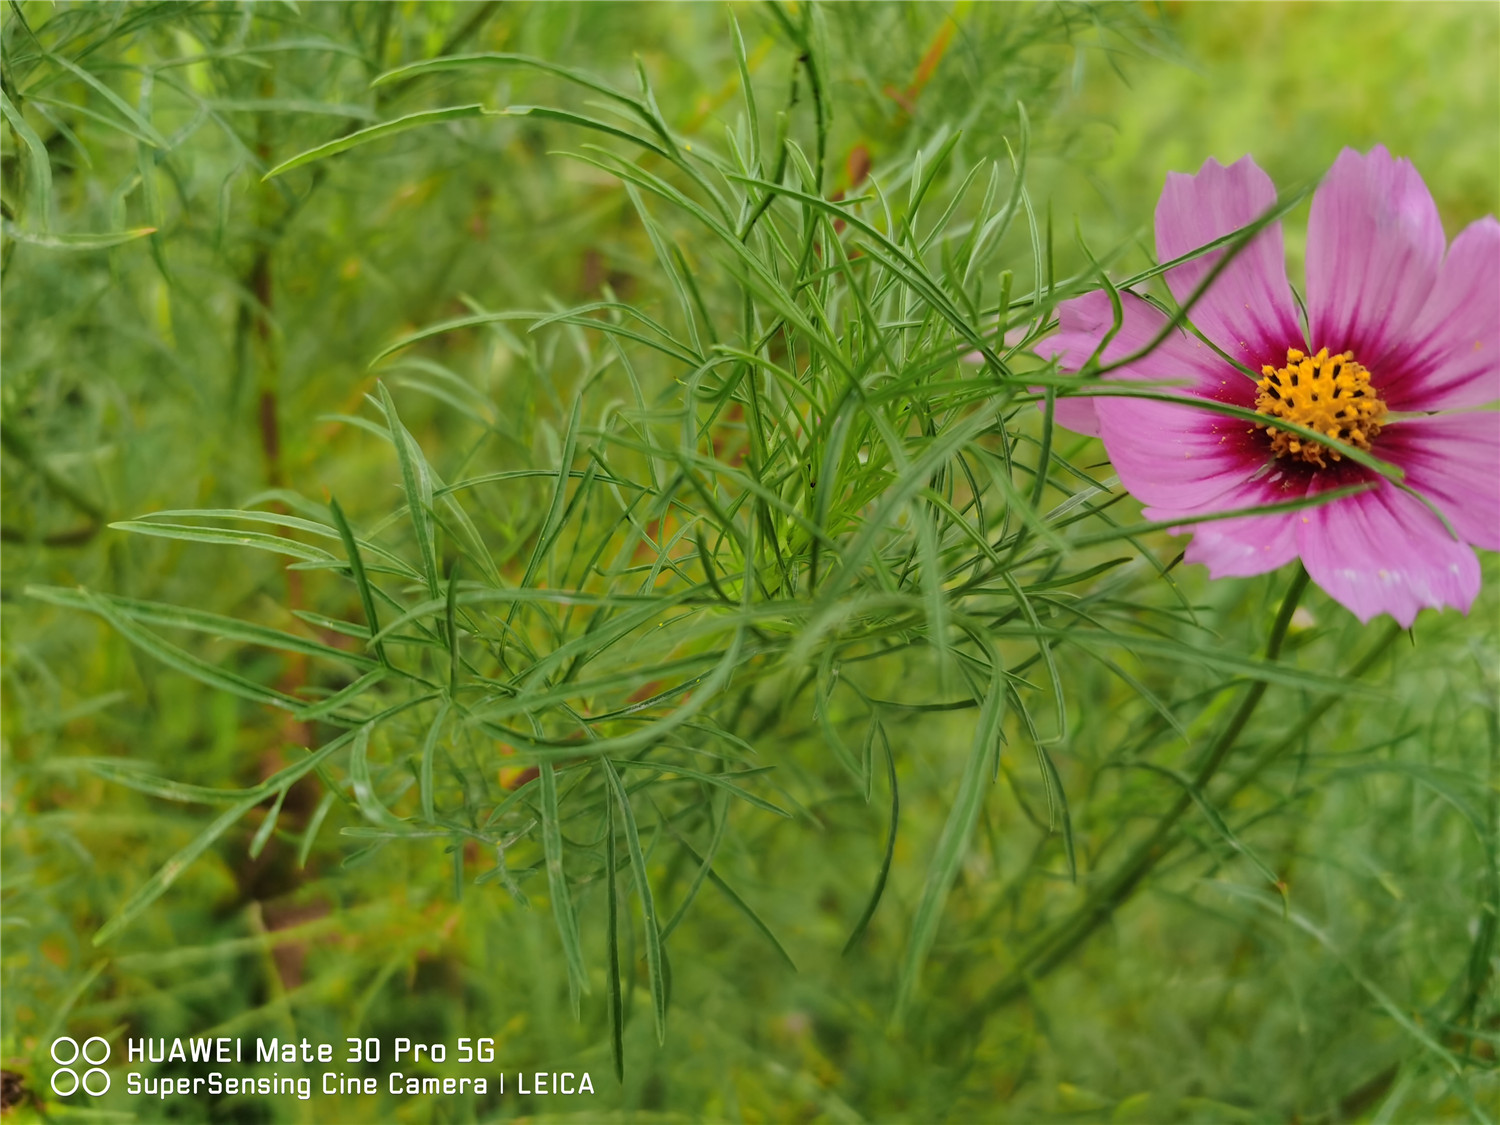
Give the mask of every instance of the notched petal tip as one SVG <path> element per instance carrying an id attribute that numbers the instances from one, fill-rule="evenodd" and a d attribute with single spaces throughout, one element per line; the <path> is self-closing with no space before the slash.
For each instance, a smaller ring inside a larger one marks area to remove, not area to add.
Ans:
<path id="1" fill-rule="evenodd" d="M 1363 155 L 1352 148 L 1342 151 L 1314 193 L 1309 219 L 1307 251 L 1307 303 L 1312 347 L 1351 351 L 1373 371 L 1400 348 L 1437 282 L 1447 240 L 1436 205 L 1422 177 L 1409 160 L 1392 156 L 1382 145 Z"/>
<path id="2" fill-rule="evenodd" d="M 1267 225 L 1220 270 L 1193 306 L 1189 316 L 1203 334 L 1230 355 L 1254 369 L 1283 357 L 1287 347 L 1302 344 L 1302 334 L 1286 273 L 1280 223 Z M 1270 177 L 1247 155 L 1227 166 L 1210 157 L 1196 174 L 1169 173 L 1155 212 L 1156 246 L 1160 261 L 1172 261 L 1256 222 L 1277 203 L 1276 189 Z M 1170 269 L 1165 277 L 1178 302 L 1186 304 L 1228 251 L 1220 248 Z"/>
<path id="3" fill-rule="evenodd" d="M 1409 627 L 1423 608 L 1454 608 L 1466 614 L 1480 591 L 1480 568 L 1472 547 L 1454 539 L 1418 498 L 1386 485 L 1378 489 L 1339 500 L 1309 511 L 1298 527 L 1298 549 L 1311 578 L 1327 593 L 1363 622 L 1388 613 L 1403 627 Z"/>

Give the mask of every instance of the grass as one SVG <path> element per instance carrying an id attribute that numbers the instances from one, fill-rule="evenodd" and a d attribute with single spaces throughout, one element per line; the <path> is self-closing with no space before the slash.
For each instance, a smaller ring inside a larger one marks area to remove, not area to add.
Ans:
<path id="1" fill-rule="evenodd" d="M 1285 185 L 1315 177 L 1344 143 L 1414 151 L 1450 222 L 1495 209 L 1491 9 L 1267 8 L 420 5 L 116 7 L 23 4 L 5 11 L 4 317 L 5 1064 L 26 1086 L 25 1112 L 63 1111 L 46 1090 L 52 1036 L 304 1035 L 314 1040 L 493 1037 L 505 1071 L 590 1071 L 597 1094 L 583 1105 L 537 1096 L 182 1099 L 166 1112 L 202 1120 L 496 1120 L 522 1115 L 691 1119 L 1489 1120 L 1495 1113 L 1496 565 L 1471 616 L 1425 614 L 1411 635 L 1358 622 L 1290 572 L 1211 585 L 1117 487 L 1099 445 L 1050 424 L 1059 382 L 1029 352 L 1066 296 L 1158 272 L 1139 241 L 1164 170 L 1251 148 Z M 1348 58 L 1332 94 L 1272 47 L 1300 34 Z M 1426 58 L 1450 95 L 1407 102 L 1390 78 Z M 1287 138 L 1246 123 L 1261 103 L 1301 117 Z M 142 1111 L 120 1088 L 95 1107 Z"/>

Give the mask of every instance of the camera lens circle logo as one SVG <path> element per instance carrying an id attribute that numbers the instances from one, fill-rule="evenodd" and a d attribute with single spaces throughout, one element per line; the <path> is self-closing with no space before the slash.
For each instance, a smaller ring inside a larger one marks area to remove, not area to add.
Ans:
<path id="1" fill-rule="evenodd" d="M 62 1036 L 52 1042 L 50 1055 L 58 1067 L 52 1075 L 50 1085 L 55 1095 L 67 1098 L 82 1089 L 84 1093 L 94 1096 L 102 1095 L 110 1089 L 111 1077 L 100 1065 L 110 1060 L 111 1046 L 103 1037 L 95 1036 L 88 1039 L 81 1045 L 70 1036 Z M 88 1065 L 80 1077 L 75 1065 L 81 1062 Z"/>

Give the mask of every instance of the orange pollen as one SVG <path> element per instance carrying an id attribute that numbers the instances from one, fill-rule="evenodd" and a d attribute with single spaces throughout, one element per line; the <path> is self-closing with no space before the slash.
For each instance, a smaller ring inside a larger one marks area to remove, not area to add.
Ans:
<path id="1" fill-rule="evenodd" d="M 1293 457 L 1326 468 L 1325 457 L 1342 460 L 1341 453 L 1298 433 L 1278 428 L 1272 420 L 1283 420 L 1296 423 L 1348 445 L 1369 451 L 1388 409 L 1371 383 L 1369 371 L 1353 359 L 1352 351 L 1331 356 L 1325 347 L 1312 357 L 1297 349 L 1288 349 L 1286 365 L 1280 368 L 1264 365 L 1254 409 L 1269 419 L 1256 425 L 1267 430 L 1273 452 L 1279 457 Z"/>

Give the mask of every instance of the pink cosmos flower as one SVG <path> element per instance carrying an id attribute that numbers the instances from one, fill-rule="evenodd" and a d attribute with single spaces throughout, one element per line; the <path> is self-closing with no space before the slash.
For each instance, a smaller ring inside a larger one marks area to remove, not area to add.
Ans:
<path id="1" fill-rule="evenodd" d="M 1057 399 L 1055 419 L 1067 428 L 1100 436 L 1121 480 L 1153 520 L 1170 520 L 1280 503 L 1369 481 L 1375 488 L 1321 505 L 1285 513 L 1233 517 L 1194 525 L 1186 560 L 1206 564 L 1214 577 L 1262 574 L 1300 557 L 1314 581 L 1363 621 L 1384 612 L 1408 627 L 1422 607 L 1469 609 L 1480 587 L 1479 564 L 1471 545 L 1500 551 L 1500 413 L 1471 409 L 1500 401 L 1500 223 L 1490 216 L 1470 224 L 1448 246 L 1434 201 L 1414 166 L 1378 147 L 1367 155 L 1344 149 L 1314 195 L 1307 232 L 1305 332 L 1285 272 L 1280 224 L 1267 226 L 1226 267 L 1188 314 L 1201 335 L 1261 378 L 1255 380 L 1192 334 L 1176 330 L 1151 353 L 1108 376 L 1157 384 L 1160 389 L 1255 410 L 1266 419 L 1258 424 L 1191 406 L 1139 398 L 1074 396 Z M 1172 260 L 1254 221 L 1276 202 L 1272 181 L 1248 156 L 1227 167 L 1209 159 L 1196 175 L 1170 173 L 1154 216 L 1158 260 Z M 1115 322 L 1107 293 L 1095 292 L 1060 305 L 1060 333 L 1036 349 L 1068 372 L 1082 368 Z M 1160 333 L 1169 318 L 1142 298 L 1122 292 L 1123 324 L 1100 358 L 1106 364 L 1139 351 Z M 1405 490 L 1321 444 L 1275 426 L 1288 419 L 1365 451 L 1403 470 Z M 1167 286 L 1184 303 L 1224 251 L 1219 249 L 1167 271 Z"/>

